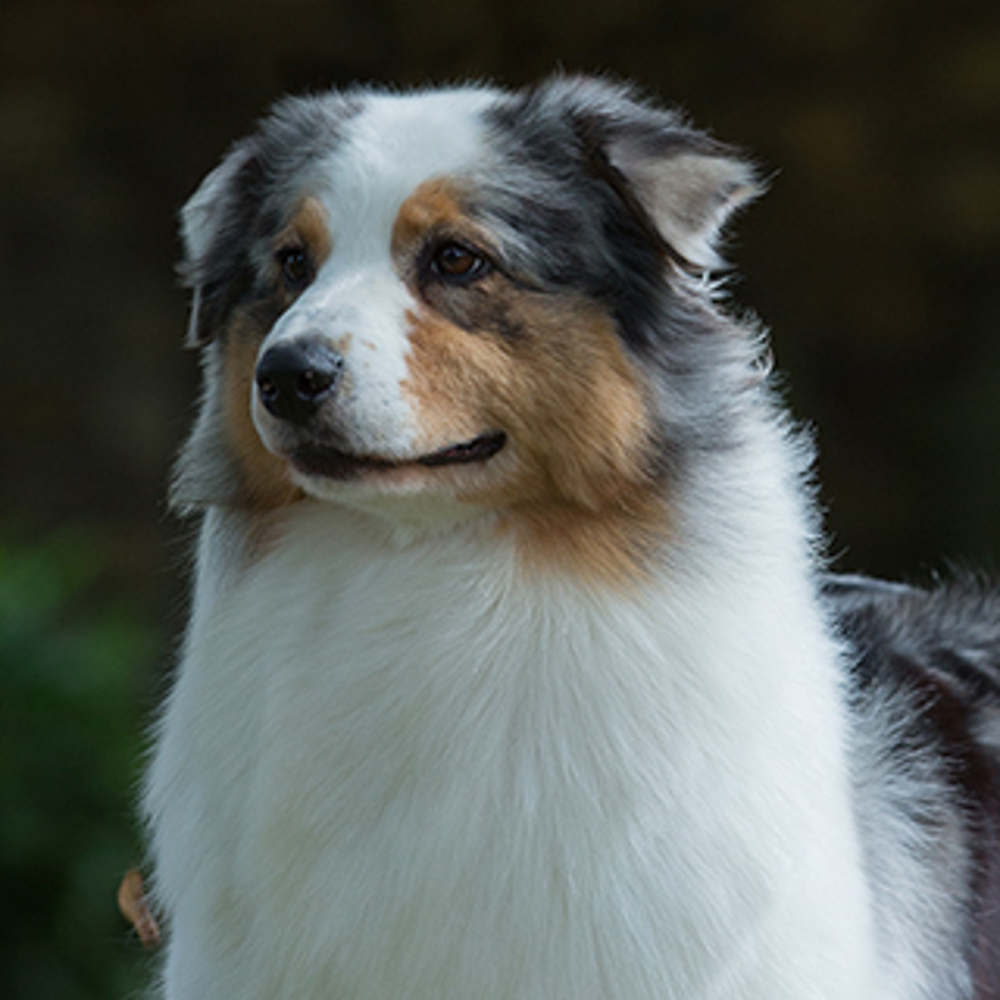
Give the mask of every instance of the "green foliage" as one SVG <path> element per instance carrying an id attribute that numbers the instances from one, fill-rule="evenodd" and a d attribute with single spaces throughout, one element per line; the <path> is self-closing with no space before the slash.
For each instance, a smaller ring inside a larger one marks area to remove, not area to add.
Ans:
<path id="1" fill-rule="evenodd" d="M 105 1000 L 130 995 L 145 975 L 139 946 L 116 910 L 115 895 L 121 875 L 141 857 L 132 811 L 140 751 L 143 697 L 160 637 L 137 609 L 111 591 L 104 546 L 95 535 L 67 529 L 28 546 L 0 538 L 0 996 L 28 1000 Z"/>

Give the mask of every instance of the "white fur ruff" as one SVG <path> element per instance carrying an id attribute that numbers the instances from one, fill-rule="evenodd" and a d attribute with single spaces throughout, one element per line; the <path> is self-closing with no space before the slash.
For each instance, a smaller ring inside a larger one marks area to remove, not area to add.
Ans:
<path id="1" fill-rule="evenodd" d="M 160 890 L 178 928 L 168 957 L 169 1000 L 515 1000 L 857 999 L 894 996 L 876 977 L 872 930 L 851 812 L 837 689 L 838 655 L 803 583 L 810 557 L 781 432 L 764 420 L 742 456 L 731 455 L 701 481 L 697 536 L 672 569 L 632 596 L 599 593 L 560 578 L 526 578 L 509 547 L 475 520 L 451 529 L 402 534 L 378 517 L 308 500 L 281 512 L 280 542 L 262 559 L 219 563 L 237 515 L 210 514 L 204 527 L 196 604 L 178 683 L 168 703 L 146 804 L 155 825 Z"/>

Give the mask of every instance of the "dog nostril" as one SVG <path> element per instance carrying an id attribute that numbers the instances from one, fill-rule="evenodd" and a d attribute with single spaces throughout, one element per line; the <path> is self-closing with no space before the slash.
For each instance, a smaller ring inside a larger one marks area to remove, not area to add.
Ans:
<path id="1" fill-rule="evenodd" d="M 274 398 L 278 393 L 277 385 L 273 379 L 266 377 L 258 377 L 257 383 L 259 392 L 261 396 L 265 401 Z"/>
<path id="2" fill-rule="evenodd" d="M 313 417 L 324 401 L 334 393 L 343 368 L 343 358 L 322 340 L 311 338 L 273 346 L 262 357 L 256 370 L 256 383 L 261 403 L 274 417 L 301 425 Z"/>
<path id="3" fill-rule="evenodd" d="M 299 377 L 296 387 L 296 392 L 303 398 L 316 397 L 326 392 L 336 380 L 339 370 L 328 369 L 323 371 L 308 369 Z"/>

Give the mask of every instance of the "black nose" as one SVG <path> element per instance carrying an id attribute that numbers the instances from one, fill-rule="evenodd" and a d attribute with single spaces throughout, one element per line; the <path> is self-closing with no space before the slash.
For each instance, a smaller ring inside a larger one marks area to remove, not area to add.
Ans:
<path id="1" fill-rule="evenodd" d="M 279 344 L 267 350 L 258 364 L 256 371 L 256 382 L 261 402 L 272 415 L 295 424 L 304 424 L 314 415 L 324 401 L 335 392 L 344 364 L 342 356 L 321 340 L 314 338 L 304 338 L 293 342 Z"/>

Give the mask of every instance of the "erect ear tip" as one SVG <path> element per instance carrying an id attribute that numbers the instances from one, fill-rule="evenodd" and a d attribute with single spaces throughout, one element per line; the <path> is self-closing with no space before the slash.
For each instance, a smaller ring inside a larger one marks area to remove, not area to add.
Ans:
<path id="1" fill-rule="evenodd" d="M 735 212 L 747 206 L 766 193 L 768 184 L 753 163 L 733 155 L 706 162 L 703 166 L 706 172 L 706 182 L 715 186 L 714 196 L 709 198 L 706 205 L 703 223 L 708 229 L 706 235 L 710 238 L 716 234 Z"/>
<path id="2" fill-rule="evenodd" d="M 734 207 L 738 207 L 765 194 L 769 186 L 769 181 L 752 161 L 734 155 L 727 158 L 729 177 L 729 187 L 726 193 L 733 202 Z"/>

